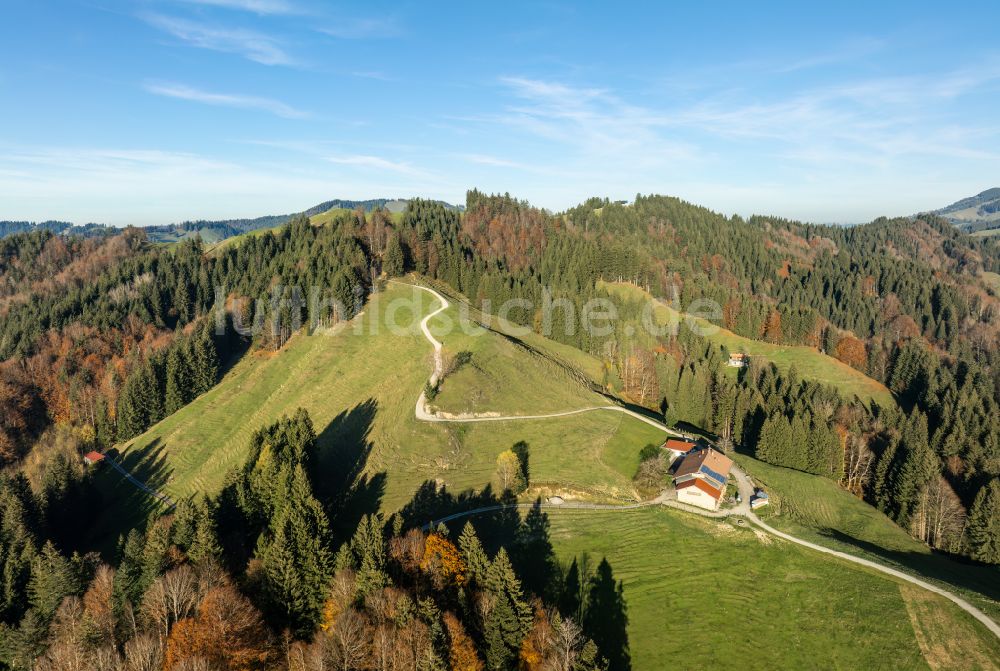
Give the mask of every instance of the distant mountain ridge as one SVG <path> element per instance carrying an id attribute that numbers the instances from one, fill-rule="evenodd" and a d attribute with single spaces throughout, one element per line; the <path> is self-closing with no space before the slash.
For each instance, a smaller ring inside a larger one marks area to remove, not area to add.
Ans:
<path id="1" fill-rule="evenodd" d="M 969 232 L 996 228 L 1000 227 L 1000 188 L 990 188 L 974 196 L 962 199 L 944 208 L 935 211 L 934 213 L 945 218 Z"/>
<path id="2" fill-rule="evenodd" d="M 283 224 L 299 213 L 277 215 L 267 215 L 255 218 L 187 221 L 172 224 L 148 226 L 144 229 L 150 241 L 164 243 L 175 242 L 198 235 L 206 242 L 211 243 L 258 229 L 275 227 Z M 80 225 L 59 221 L 30 222 L 26 221 L 0 221 L 0 238 L 19 233 L 45 229 L 64 235 L 79 235 L 87 237 L 116 234 L 122 227 L 91 223 Z M 383 208 L 395 213 L 404 210 L 410 199 L 390 198 L 364 200 L 333 199 L 316 205 L 302 212 L 308 217 L 336 208 L 355 210 L 360 207 L 369 212 L 377 208 Z M 464 206 L 451 204 L 444 201 L 435 201 L 447 208 L 460 211 L 464 210 Z"/>

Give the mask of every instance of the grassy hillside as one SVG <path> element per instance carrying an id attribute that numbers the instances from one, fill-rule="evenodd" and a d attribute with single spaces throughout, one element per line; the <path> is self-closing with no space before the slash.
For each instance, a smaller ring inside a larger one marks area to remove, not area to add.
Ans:
<path id="1" fill-rule="evenodd" d="M 910 589 L 882 576 L 731 524 L 662 509 L 645 509 L 628 513 L 564 511 L 550 513 L 552 543 L 562 564 L 587 553 L 593 567 L 606 556 L 617 580 L 622 580 L 628 609 L 628 636 L 633 668 L 639 671 L 676 667 L 696 669 L 745 667 L 768 669 L 995 669 L 1000 655 L 1000 643 L 968 615 L 944 599 L 921 590 Z"/>
<path id="2" fill-rule="evenodd" d="M 714 332 L 707 336 L 709 340 L 727 347 L 730 352 L 743 351 L 751 356 L 762 357 L 774 363 L 779 369 L 786 370 L 794 365 L 802 378 L 811 379 L 836 387 L 849 398 L 855 396 L 865 400 L 871 399 L 882 405 L 890 405 L 895 403 L 891 393 L 885 386 L 836 359 L 826 355 L 811 347 L 779 345 L 748 339 L 711 324 L 703 319 L 680 315 L 682 328 L 686 319 L 694 319 L 698 325 L 711 328 Z M 603 283 L 603 287 L 614 295 L 644 300 L 652 300 L 651 296 L 640 288 L 629 284 L 615 283 Z M 660 323 L 665 324 L 679 316 L 677 312 L 659 302 L 653 310 Z"/>
<path id="3" fill-rule="evenodd" d="M 245 240 L 250 237 L 257 237 L 276 232 L 282 228 L 285 224 L 281 224 L 273 227 L 257 229 L 242 234 L 217 241 L 211 244 L 207 244 L 205 248 L 206 252 L 210 254 L 218 252 L 231 246 L 238 246 Z"/>
<path id="4" fill-rule="evenodd" d="M 609 404 L 608 399 L 590 388 L 601 365 L 599 360 L 573 348 L 560 348 L 558 344 L 532 333 L 526 334 L 514 326 L 474 310 L 454 294 L 446 294 L 451 306 L 431 321 L 428 327 L 443 344 L 446 360 L 464 352 L 470 357 L 468 362 L 446 376 L 433 403 L 435 408 L 448 413 L 473 413 L 494 412 L 506 415 L 550 413 Z M 471 328 L 451 328 L 462 323 L 468 324 Z M 566 349 L 574 349 L 575 355 L 570 354 Z"/>
<path id="5" fill-rule="evenodd" d="M 737 455 L 736 459 L 751 477 L 764 485 L 771 494 L 773 506 L 761 513 L 768 517 L 768 523 L 793 535 L 842 551 L 877 560 L 940 583 L 947 588 L 960 592 L 975 605 L 1000 622 L 1000 569 L 956 561 L 929 548 L 912 537 L 883 514 L 827 479 L 767 464 L 744 455 Z"/>
<path id="6" fill-rule="evenodd" d="M 235 236 L 215 242 L 207 247 L 207 251 L 211 253 L 221 250 L 233 245 L 238 245 L 248 237 L 254 237 L 276 232 L 282 228 L 285 224 L 280 224 L 275 226 L 257 229 Z M 310 216 L 310 222 L 317 226 L 329 224 L 337 217 L 350 212 L 350 210 L 335 207 L 318 214 Z"/>
<path id="7" fill-rule="evenodd" d="M 378 481 L 372 495 L 383 509 L 394 510 L 405 504 L 423 481 L 438 479 L 452 490 L 485 487 L 494 475 L 496 455 L 522 439 L 529 443 L 533 485 L 603 499 L 635 499 L 631 481 L 639 448 L 663 437 L 661 431 L 620 413 L 598 412 L 551 420 L 531 420 L 460 425 L 428 424 L 414 419 L 415 400 L 432 368 L 431 347 L 418 329 L 419 319 L 437 306 L 430 294 L 404 285 L 390 284 L 385 292 L 375 296 L 361 316 L 334 335 L 296 335 L 278 354 L 249 355 L 234 366 L 216 387 L 138 437 L 120 446 L 127 469 L 175 498 L 219 491 L 228 470 L 242 462 L 248 440 L 255 430 L 302 406 L 310 412 L 319 437 L 321 471 L 337 475 L 357 468 Z M 102 474 L 107 499 L 99 531 L 105 537 L 142 519 L 149 509 L 149 499 L 109 469 Z M 517 354 L 528 382 L 539 383 L 530 370 L 539 362 L 493 333 L 494 343 L 478 345 L 483 360 Z M 588 388 L 566 377 L 563 402 L 589 398 Z M 510 409 L 527 412 L 531 406 L 515 404 L 516 388 L 503 386 L 495 398 L 508 400 Z M 387 328 L 390 316 L 395 328 Z"/>

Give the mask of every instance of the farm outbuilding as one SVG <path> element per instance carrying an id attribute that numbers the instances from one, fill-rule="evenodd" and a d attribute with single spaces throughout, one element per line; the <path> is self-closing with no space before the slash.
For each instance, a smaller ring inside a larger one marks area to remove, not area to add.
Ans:
<path id="1" fill-rule="evenodd" d="M 669 439 L 660 447 L 670 453 L 671 460 L 677 459 L 686 455 L 696 448 L 696 443 L 675 439 Z"/>
<path id="2" fill-rule="evenodd" d="M 752 497 L 751 496 L 750 503 L 751 509 L 757 509 L 769 504 L 769 498 L 767 493 L 761 489 L 757 489 Z"/>
<path id="3" fill-rule="evenodd" d="M 735 352 L 731 353 L 727 364 L 731 367 L 743 367 L 747 364 L 748 358 L 746 354 L 741 352 Z"/>
<path id="4" fill-rule="evenodd" d="M 91 451 L 83 456 L 84 463 L 89 466 L 101 463 L 105 459 L 105 455 L 95 451 Z"/>

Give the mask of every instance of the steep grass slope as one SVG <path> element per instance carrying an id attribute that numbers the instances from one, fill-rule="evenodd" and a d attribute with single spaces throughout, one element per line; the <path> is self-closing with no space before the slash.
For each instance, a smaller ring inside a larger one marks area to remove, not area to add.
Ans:
<path id="1" fill-rule="evenodd" d="M 497 454 L 521 440 L 529 442 L 532 485 L 604 499 L 635 499 L 631 480 L 639 447 L 662 438 L 661 431 L 620 413 L 598 412 L 556 419 L 458 425 L 419 423 L 414 416 L 415 401 L 431 370 L 431 348 L 419 329 L 419 320 L 437 304 L 429 294 L 406 285 L 390 284 L 385 292 L 375 295 L 360 316 L 331 335 L 297 333 L 281 351 L 270 355 L 250 354 L 234 366 L 217 386 L 142 435 L 120 446 L 125 468 L 175 499 L 220 491 L 228 470 L 242 463 L 249 438 L 255 430 L 302 406 L 309 411 L 319 435 L 319 472 L 330 474 L 331 487 L 345 473 L 361 472 L 377 480 L 373 495 L 384 510 L 394 510 L 405 504 L 424 480 L 437 480 L 453 490 L 485 487 L 493 478 Z M 540 350 L 529 350 L 489 331 L 474 346 L 482 365 L 510 358 L 498 370 L 521 370 L 520 378 L 506 373 L 493 398 L 517 414 L 530 414 L 537 394 L 528 387 L 559 390 L 559 410 L 605 403 L 584 384 L 565 374 L 555 385 L 545 379 L 553 365 Z M 112 471 L 102 473 L 107 498 L 100 533 L 106 536 L 142 520 L 151 503 Z M 463 410 L 462 399 L 455 394 L 456 410 Z"/>

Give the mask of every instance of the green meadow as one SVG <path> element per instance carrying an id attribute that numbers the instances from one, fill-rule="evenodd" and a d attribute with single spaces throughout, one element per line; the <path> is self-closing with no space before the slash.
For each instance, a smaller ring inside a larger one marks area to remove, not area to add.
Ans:
<path id="1" fill-rule="evenodd" d="M 619 512 L 562 510 L 549 513 L 551 541 L 562 566 L 586 554 L 592 567 L 606 557 L 616 580 L 621 580 L 627 606 L 629 651 L 635 671 L 675 668 L 698 669 L 746 667 L 764 669 L 997 669 L 1000 641 L 948 600 L 881 575 L 724 521 L 711 520 L 672 510 L 658 508 Z"/>

